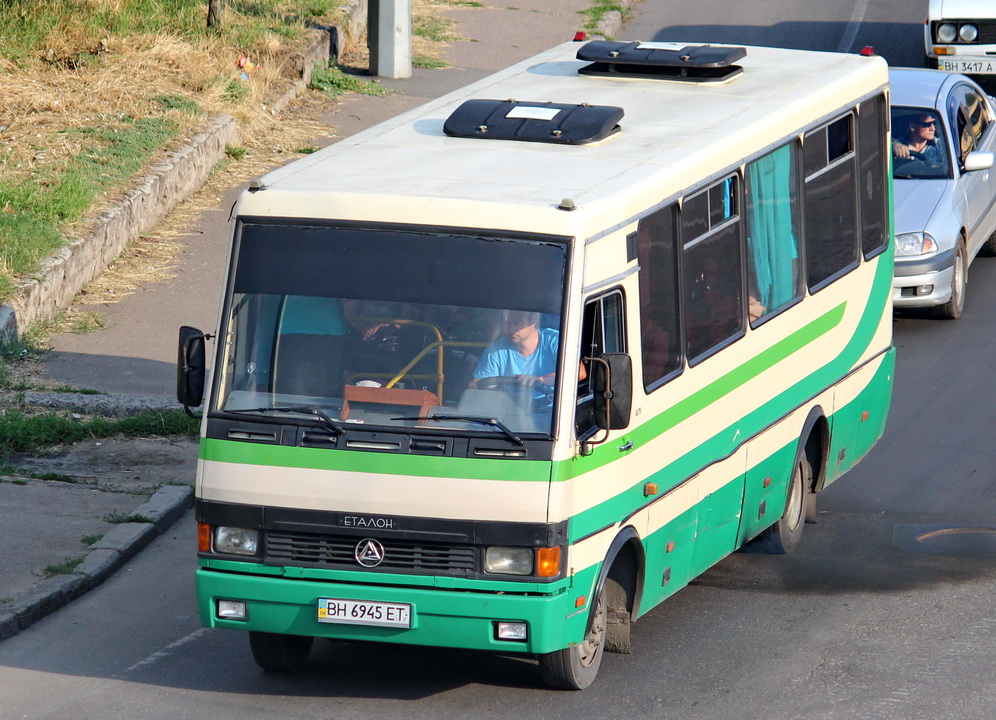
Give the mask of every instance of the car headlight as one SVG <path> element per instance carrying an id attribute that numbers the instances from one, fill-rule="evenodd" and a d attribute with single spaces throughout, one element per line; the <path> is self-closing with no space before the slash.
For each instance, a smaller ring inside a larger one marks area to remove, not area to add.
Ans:
<path id="1" fill-rule="evenodd" d="M 957 36 L 957 27 L 952 23 L 943 23 L 937 27 L 936 33 L 938 41 L 944 43 L 950 43 L 954 42 Z"/>
<path id="2" fill-rule="evenodd" d="M 929 233 L 923 232 L 915 232 L 913 233 L 904 233 L 896 235 L 896 251 L 895 253 L 897 257 L 922 255 L 937 252 L 938 246 L 933 237 Z"/>
<path id="3" fill-rule="evenodd" d="M 485 572 L 492 574 L 527 575 L 531 575 L 533 571 L 533 550 L 529 548 L 524 548 L 494 546 L 486 548 L 484 566 Z"/>
<path id="4" fill-rule="evenodd" d="M 972 24 L 962 24 L 959 29 L 959 37 L 963 42 L 970 43 L 975 41 L 978 36 L 978 27 Z"/>
<path id="5" fill-rule="evenodd" d="M 233 527 L 220 526 L 215 529 L 214 538 L 214 552 L 244 555 L 253 555 L 257 554 L 259 532 L 255 530 Z"/>

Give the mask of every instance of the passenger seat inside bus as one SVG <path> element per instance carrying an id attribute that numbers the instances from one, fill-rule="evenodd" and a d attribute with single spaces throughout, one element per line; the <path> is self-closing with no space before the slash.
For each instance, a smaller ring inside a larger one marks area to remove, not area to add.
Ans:
<path id="1" fill-rule="evenodd" d="M 339 298 L 300 296 L 287 296 L 282 306 L 275 346 L 273 370 L 273 393 L 313 397 L 341 398 L 343 393 L 343 351 L 347 329 Z"/>

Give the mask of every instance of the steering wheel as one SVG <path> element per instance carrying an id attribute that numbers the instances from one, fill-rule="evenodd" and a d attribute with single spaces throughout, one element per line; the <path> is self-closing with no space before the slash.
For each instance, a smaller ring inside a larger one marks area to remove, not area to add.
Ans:
<path id="1" fill-rule="evenodd" d="M 478 379 L 476 385 L 476 389 L 507 391 L 522 388 L 516 376 L 492 376 Z"/>
<path id="2" fill-rule="evenodd" d="M 913 159 L 924 162 L 930 162 L 923 153 L 916 151 L 910 150 L 910 157 Z"/>

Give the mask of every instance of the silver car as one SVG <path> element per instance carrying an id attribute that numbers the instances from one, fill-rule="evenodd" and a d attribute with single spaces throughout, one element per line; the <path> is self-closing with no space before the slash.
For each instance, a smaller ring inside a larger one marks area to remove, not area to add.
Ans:
<path id="1" fill-rule="evenodd" d="M 927 307 L 950 319 L 962 315 L 969 267 L 977 254 L 996 255 L 996 173 L 993 168 L 996 146 L 996 119 L 993 108 L 994 101 L 969 77 L 934 70 L 912 69 L 891 69 L 891 85 L 894 193 L 896 249 L 893 304 L 896 308 Z"/>

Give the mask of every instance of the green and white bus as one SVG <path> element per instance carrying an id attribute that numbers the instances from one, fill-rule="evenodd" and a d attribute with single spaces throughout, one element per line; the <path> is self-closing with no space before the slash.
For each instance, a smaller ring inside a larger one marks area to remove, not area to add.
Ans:
<path id="1" fill-rule="evenodd" d="M 196 589 L 203 625 L 248 631 L 254 659 L 265 670 L 292 670 L 305 663 L 314 638 L 491 650 L 537 656 L 543 679 L 553 687 L 581 689 L 593 682 L 605 650 L 627 652 L 631 623 L 746 542 L 775 553 L 793 550 L 822 490 L 865 456 L 884 431 L 894 377 L 887 64 L 879 57 L 752 47 L 600 41 L 564 44 L 268 174 L 250 185 L 234 207 L 229 268 L 210 373 L 204 333 L 182 328 L 177 396 L 186 407 L 204 406 L 196 495 L 199 547 Z"/>

